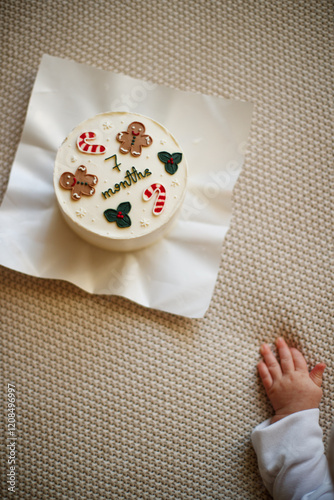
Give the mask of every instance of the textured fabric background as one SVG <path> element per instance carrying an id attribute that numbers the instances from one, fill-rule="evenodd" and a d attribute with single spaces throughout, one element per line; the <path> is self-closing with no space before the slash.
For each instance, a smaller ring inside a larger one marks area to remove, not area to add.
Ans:
<path id="1" fill-rule="evenodd" d="M 321 359 L 327 363 L 321 412 L 325 441 L 334 418 L 332 401 L 334 349 L 333 333 L 331 192 L 333 179 L 333 3 L 329 0 L 236 1 L 188 0 L 107 1 L 99 0 L 1 0 L 0 5 L 1 60 L 0 93 L 1 142 L 0 195 L 4 195 L 34 80 L 43 52 L 181 89 L 251 101 L 256 105 L 244 169 L 234 192 L 234 219 L 222 249 L 221 267 L 210 309 L 203 320 L 190 320 L 142 308 L 124 299 L 90 295 L 65 282 L 39 280 L 1 267 L 1 400 L 5 403 L 7 382 L 15 382 L 17 391 L 17 498 L 56 499 L 267 499 L 249 438 L 253 427 L 272 413 L 256 373 L 260 343 L 281 335 L 302 350 L 311 366 Z M 8 498 L 3 461 L 1 498 Z M 2 460 L 6 460 L 5 440 L 1 445 Z"/>

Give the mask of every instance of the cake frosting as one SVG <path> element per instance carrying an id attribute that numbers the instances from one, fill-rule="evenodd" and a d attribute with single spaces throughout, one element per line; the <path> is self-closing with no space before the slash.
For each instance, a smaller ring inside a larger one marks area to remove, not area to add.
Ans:
<path id="1" fill-rule="evenodd" d="M 57 153 L 54 171 L 54 185 L 57 201 L 65 220 L 76 233 L 91 244 L 105 249 L 117 251 L 134 251 L 152 244 L 165 235 L 177 217 L 185 195 L 187 180 L 187 163 L 180 145 L 165 127 L 152 119 L 138 114 L 125 112 L 110 112 L 97 115 L 79 124 L 66 138 Z"/>

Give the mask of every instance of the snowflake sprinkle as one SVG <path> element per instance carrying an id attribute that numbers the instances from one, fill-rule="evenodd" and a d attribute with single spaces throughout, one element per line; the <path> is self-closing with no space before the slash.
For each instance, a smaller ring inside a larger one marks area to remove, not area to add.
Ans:
<path id="1" fill-rule="evenodd" d="M 104 121 L 102 125 L 104 130 L 108 130 L 113 128 L 114 127 L 112 123 L 109 121 Z"/>
<path id="2" fill-rule="evenodd" d="M 141 227 L 148 227 L 150 223 L 148 219 L 141 219 L 140 222 Z"/>
<path id="3" fill-rule="evenodd" d="M 81 218 L 83 218 L 86 214 L 87 213 L 85 209 L 81 207 L 82 208 L 77 209 L 76 211 L 76 215 Z"/>

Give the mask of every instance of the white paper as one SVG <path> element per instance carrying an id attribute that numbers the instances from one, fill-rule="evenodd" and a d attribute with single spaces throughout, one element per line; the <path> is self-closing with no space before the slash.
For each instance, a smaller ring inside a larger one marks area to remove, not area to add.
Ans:
<path id="1" fill-rule="evenodd" d="M 7 191 L 0 210 L 0 263 L 9 268 L 38 277 L 67 280 L 90 293 L 123 296 L 145 306 L 188 317 L 203 317 L 209 305 L 219 270 L 222 242 L 230 224 L 232 212 L 232 191 L 243 164 L 243 155 L 251 124 L 252 104 L 172 89 L 111 72 L 104 71 L 71 61 L 44 55 L 34 85 L 22 136 L 13 165 Z M 70 131 L 81 122 L 99 113 L 119 110 L 140 113 L 161 122 L 172 132 L 182 146 L 189 166 L 189 180 L 186 198 L 179 218 L 172 230 L 163 240 L 145 249 L 130 253 L 109 252 L 90 245 L 82 240 L 68 228 L 58 209 L 53 188 L 53 167 L 57 150 Z"/>

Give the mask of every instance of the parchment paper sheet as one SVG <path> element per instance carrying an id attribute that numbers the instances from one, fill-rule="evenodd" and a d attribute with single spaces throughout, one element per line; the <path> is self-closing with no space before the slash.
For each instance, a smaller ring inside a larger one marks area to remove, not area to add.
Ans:
<path id="1" fill-rule="evenodd" d="M 252 117 L 252 104 L 176 90 L 44 54 L 33 89 L 21 140 L 13 165 L 7 191 L 0 210 L 0 263 L 7 267 L 36 277 L 67 280 L 90 293 L 123 296 L 145 306 L 188 317 L 203 317 L 209 305 L 219 269 L 222 243 L 228 229 L 232 213 L 232 191 L 242 167 Z M 146 115 L 164 124 L 182 145 L 189 167 L 189 183 L 186 197 L 180 217 L 170 233 L 159 242 L 145 249 L 131 253 L 116 253 L 98 249 L 83 241 L 67 227 L 57 206 L 53 188 L 53 167 L 57 150 L 66 136 L 77 124 L 98 113 L 118 110 L 132 111 Z"/>

